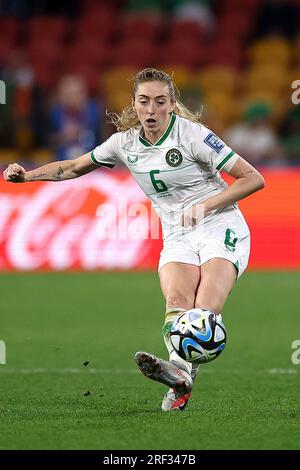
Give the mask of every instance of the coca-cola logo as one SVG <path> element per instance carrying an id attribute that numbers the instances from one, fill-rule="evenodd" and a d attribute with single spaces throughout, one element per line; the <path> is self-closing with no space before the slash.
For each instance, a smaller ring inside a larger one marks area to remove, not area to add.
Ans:
<path id="1" fill-rule="evenodd" d="M 6 192 L 0 192 L 0 209 L 1 213 L 0 224 L 0 267 L 27 270 L 42 268 L 61 270 L 73 268 L 94 269 L 126 269 L 138 266 L 152 248 L 147 240 L 152 225 L 146 222 L 153 215 L 146 197 L 130 176 L 112 175 L 108 172 L 96 172 L 82 178 L 56 183 L 51 182 L 17 185 L 1 184 Z M 131 209 L 140 205 L 149 209 L 145 212 Z M 113 211 L 105 211 L 108 207 L 116 209 Z"/>

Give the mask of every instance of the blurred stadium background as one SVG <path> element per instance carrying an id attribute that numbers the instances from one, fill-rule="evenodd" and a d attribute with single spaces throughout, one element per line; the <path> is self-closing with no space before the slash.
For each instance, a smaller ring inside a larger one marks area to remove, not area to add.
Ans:
<path id="1" fill-rule="evenodd" d="M 68 158 L 90 149 L 110 134 L 113 130 L 105 125 L 105 109 L 119 111 L 130 102 L 131 78 L 139 69 L 149 66 L 160 67 L 173 73 L 184 102 L 194 110 L 203 109 L 203 121 L 237 147 L 254 163 L 271 167 L 300 164 L 299 149 L 300 110 L 291 102 L 292 82 L 300 77 L 299 0 L 111 0 L 62 1 L 57 4 L 49 1 L 1 0 L 0 8 L 0 76 L 7 86 L 7 104 L 1 107 L 0 139 L 2 165 L 14 160 L 31 162 L 36 165 L 58 157 Z M 260 138 L 250 140 L 241 124 L 254 129 Z"/>
<path id="2" fill-rule="evenodd" d="M 0 0 L 0 79 L 6 84 L 6 103 L 0 105 L 0 166 L 16 161 L 29 169 L 54 160 L 72 158 L 93 149 L 115 131 L 107 122 L 105 111 L 119 111 L 130 103 L 131 79 L 139 69 L 150 66 L 159 67 L 173 74 L 183 102 L 194 111 L 202 110 L 203 122 L 264 174 L 267 184 L 265 189 L 240 203 L 252 233 L 251 272 L 244 275 L 225 308 L 225 317 L 231 340 L 224 360 L 211 365 L 184 419 L 191 432 L 184 436 L 177 416 L 157 417 L 163 388 L 143 380 L 135 371 L 132 356 L 137 349 L 144 349 L 165 354 L 160 335 L 160 327 L 164 306 L 155 272 L 162 240 L 150 236 L 151 213 L 148 201 L 123 167 L 113 170 L 100 169 L 77 180 L 61 183 L 33 183 L 17 186 L 0 181 L 0 253 L 2 322 L 0 336 L 7 344 L 7 364 L 1 368 L 0 392 L 3 399 L 0 404 L 2 414 L 0 448 L 147 448 L 156 449 L 239 448 L 299 448 L 299 397 L 295 391 L 300 372 L 291 363 L 291 343 L 299 337 L 300 199 L 300 115 L 299 93 L 292 86 L 300 77 L 300 0 L 62 0 L 58 3 L 44 0 Z M 116 225 L 123 227 L 126 219 L 134 236 L 126 238 L 122 232 L 107 239 L 98 236 L 102 229 L 113 230 L 110 217 L 99 220 L 95 214 L 103 202 L 116 206 Z M 142 202 L 149 212 L 128 217 L 128 207 L 119 206 L 122 194 L 131 203 Z M 92 370 L 81 366 L 86 359 L 91 362 Z M 86 273 L 88 269 L 114 272 Z M 75 269 L 79 273 L 55 272 Z"/>
<path id="3" fill-rule="evenodd" d="M 172 73 L 185 104 L 193 110 L 202 110 L 204 123 L 251 163 L 262 169 L 267 181 L 267 189 L 260 194 L 241 203 L 253 232 L 253 248 L 250 266 L 261 268 L 274 267 L 300 267 L 298 243 L 300 232 L 299 198 L 300 130 L 300 108 L 296 98 L 292 102 L 293 84 L 300 76 L 300 0 L 164 0 L 60 1 L 0 1 L 0 77 L 6 85 L 6 104 L 0 106 L 0 163 L 3 168 L 14 160 L 29 169 L 57 159 L 73 158 L 91 150 L 115 131 L 107 122 L 105 111 L 119 111 L 129 103 L 133 76 L 139 69 L 149 66 L 160 67 Z M 157 240 L 147 244 L 132 240 L 128 256 L 124 255 L 124 241 L 115 242 L 115 256 L 110 243 L 101 259 L 95 255 L 83 261 L 84 241 L 96 226 L 95 209 L 112 194 L 111 187 L 123 180 L 125 190 L 135 185 L 121 166 L 116 172 L 104 172 L 103 185 L 97 173 L 55 189 L 48 183 L 18 187 L 1 183 L 0 190 L 3 210 L 0 266 L 7 269 L 58 268 L 110 268 L 155 267 L 160 247 Z M 70 199 L 85 187 L 84 196 L 74 205 L 61 203 L 67 193 Z M 133 201 L 146 201 L 139 188 L 131 189 Z M 39 209 L 32 213 L 30 199 Z M 28 205 L 19 205 L 20 198 L 25 198 Z M 283 223 L 285 247 L 282 251 Z M 26 206 L 32 218 L 25 217 Z M 95 250 L 103 248 L 103 239 Z M 45 191 L 49 196 L 46 203 Z"/>

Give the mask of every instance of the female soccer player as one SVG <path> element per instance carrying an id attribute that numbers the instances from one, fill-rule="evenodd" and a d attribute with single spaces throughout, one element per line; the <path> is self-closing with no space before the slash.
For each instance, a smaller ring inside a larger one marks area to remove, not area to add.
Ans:
<path id="1" fill-rule="evenodd" d="M 135 359 L 141 371 L 149 378 L 167 385 L 170 389 L 163 398 L 162 409 L 168 411 L 175 409 L 183 410 L 188 402 L 198 368 L 180 358 L 173 349 L 170 340 L 170 328 L 177 316 L 187 309 L 202 308 L 220 315 L 227 298 L 236 281 L 246 268 L 249 256 L 250 240 L 249 229 L 235 202 L 264 187 L 264 179 L 260 173 L 232 150 L 210 130 L 200 123 L 199 116 L 192 113 L 176 98 L 175 86 L 171 78 L 162 71 L 151 68 L 140 71 L 135 77 L 131 106 L 124 109 L 121 115 L 112 114 L 111 118 L 119 131 L 91 152 L 72 160 L 54 162 L 28 172 L 16 163 L 10 164 L 3 174 L 6 181 L 18 183 L 37 180 L 60 181 L 78 177 L 94 170 L 99 166 L 114 167 L 119 159 L 123 162 L 149 198 L 162 223 L 164 245 L 161 254 L 158 269 L 162 291 L 166 300 L 166 315 L 163 330 L 164 340 L 169 353 L 169 362 L 145 352 L 136 352 Z M 221 168 L 236 179 L 229 187 L 219 175 Z"/>

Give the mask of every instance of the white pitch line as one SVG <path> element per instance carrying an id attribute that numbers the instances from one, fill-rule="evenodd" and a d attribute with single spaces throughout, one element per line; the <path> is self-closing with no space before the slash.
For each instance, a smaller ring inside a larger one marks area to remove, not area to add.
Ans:
<path id="1" fill-rule="evenodd" d="M 87 374 L 87 373 L 94 374 L 132 374 L 139 373 L 138 369 L 107 369 L 85 368 L 80 369 L 78 368 L 64 368 L 60 369 L 48 368 L 27 368 L 29 369 L 21 368 L 22 369 L 2 367 L 0 369 L 0 373 L 9 374 L 44 374 L 48 373 L 61 374 L 78 374 L 82 373 Z M 205 370 L 204 373 L 213 373 L 213 370 Z"/>
<path id="2" fill-rule="evenodd" d="M 138 369 L 100 369 L 87 367 L 79 368 L 9 368 L 5 365 L 0 366 L 0 374 L 21 374 L 25 375 L 34 374 L 88 374 L 132 374 L 139 373 Z M 245 369 L 222 369 L 220 373 L 237 374 L 247 374 L 252 373 L 261 374 L 280 375 L 284 374 L 289 375 L 298 375 L 298 369 L 294 368 L 271 368 L 273 369 L 258 370 L 252 371 Z M 202 366 L 199 374 L 213 374 L 219 372 L 212 368 L 207 368 Z"/>
<path id="3" fill-rule="evenodd" d="M 272 368 L 274 369 L 269 369 L 266 371 L 270 374 L 296 374 L 299 372 L 294 368 L 287 369 L 281 368 Z"/>
<path id="4" fill-rule="evenodd" d="M 77 368 L 64 368 L 60 369 L 44 368 L 30 368 L 26 369 L 24 368 L 20 369 L 8 368 L 0 367 L 0 374 L 3 373 L 12 374 L 16 373 L 25 374 L 44 374 L 48 373 L 69 374 L 78 374 L 82 373 L 99 374 L 129 374 L 138 372 L 137 370 L 131 369 L 105 369 L 85 368 L 81 369 Z"/>
<path id="5" fill-rule="evenodd" d="M 0 369 L 0 373 L 9 374 L 21 374 L 25 375 L 34 374 L 45 374 L 49 373 L 58 374 L 83 374 L 81 373 L 88 374 L 86 373 L 93 374 L 132 374 L 139 373 L 138 369 L 102 369 L 88 368 L 84 369 L 74 368 L 54 369 L 48 368 L 16 369 L 4 367 Z M 204 373 L 214 373 L 214 370 L 205 370 Z"/>

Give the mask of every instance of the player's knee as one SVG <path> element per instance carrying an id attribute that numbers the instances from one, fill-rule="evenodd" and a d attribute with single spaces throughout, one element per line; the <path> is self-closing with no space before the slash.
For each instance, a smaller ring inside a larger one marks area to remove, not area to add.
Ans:
<path id="1" fill-rule="evenodd" d="M 224 305 L 219 302 L 213 300 L 208 302 L 199 301 L 196 300 L 195 304 L 195 308 L 199 308 L 204 310 L 208 310 L 216 314 L 220 314 L 222 310 L 223 306 Z"/>
<path id="2" fill-rule="evenodd" d="M 193 308 L 194 304 L 194 299 L 191 295 L 187 295 L 177 292 L 170 292 L 167 296 L 166 301 L 169 309 L 170 308 L 175 307 L 187 309 Z"/>

